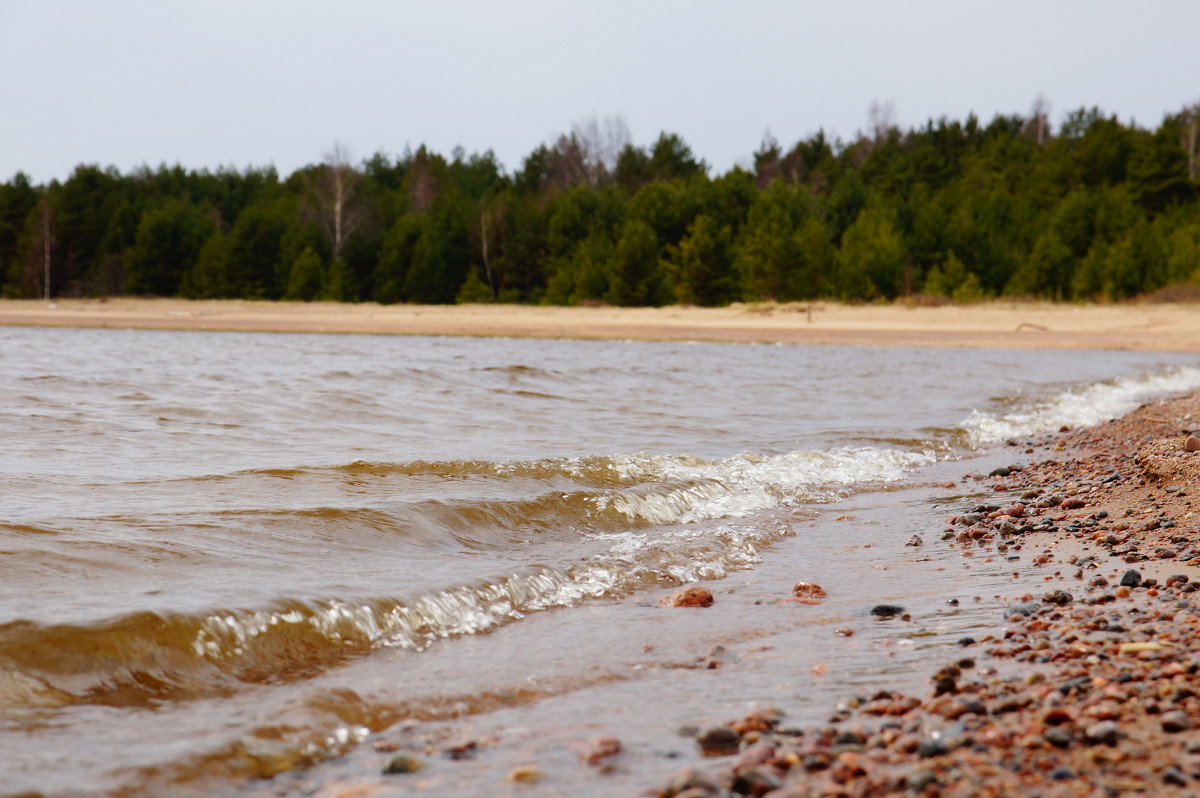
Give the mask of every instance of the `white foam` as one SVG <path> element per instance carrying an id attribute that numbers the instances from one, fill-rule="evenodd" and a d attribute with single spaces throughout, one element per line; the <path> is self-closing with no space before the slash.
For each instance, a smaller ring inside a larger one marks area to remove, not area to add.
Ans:
<path id="1" fill-rule="evenodd" d="M 999 416 L 975 411 L 962 424 L 971 447 L 979 447 L 1010 439 L 1042 434 L 1056 430 L 1063 426 L 1088 427 L 1127 413 L 1152 396 L 1200 388 L 1200 368 L 1178 367 L 1165 372 L 1102 382 L 1060 394 L 1027 410 L 1014 412 Z"/>
<path id="2" fill-rule="evenodd" d="M 842 497 L 848 487 L 892 483 L 905 478 L 914 469 L 937 460 L 933 451 L 911 452 L 869 447 L 838 449 L 825 452 L 797 451 L 771 456 L 744 453 L 723 460 L 705 461 L 697 458 L 640 456 L 617 460 L 613 466 L 624 479 L 648 486 L 649 490 L 615 492 L 597 499 L 598 509 L 614 508 L 630 519 L 658 525 L 744 517 L 781 506 L 834 501 Z"/>

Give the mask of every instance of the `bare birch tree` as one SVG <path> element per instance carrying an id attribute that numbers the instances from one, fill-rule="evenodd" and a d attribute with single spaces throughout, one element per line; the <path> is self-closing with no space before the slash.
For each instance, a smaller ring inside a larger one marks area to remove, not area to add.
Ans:
<path id="1" fill-rule="evenodd" d="M 878 146 L 886 142 L 892 131 L 896 126 L 896 116 L 894 104 L 890 99 L 882 102 L 873 100 L 868 110 L 868 120 L 871 134 L 874 145 Z"/>
<path id="2" fill-rule="evenodd" d="M 1183 109 L 1180 115 L 1181 142 L 1187 156 L 1189 179 L 1195 181 L 1200 180 L 1200 163 L 1197 152 L 1198 138 L 1200 131 L 1200 103 L 1196 103 Z"/>
<path id="3" fill-rule="evenodd" d="M 561 188 L 583 184 L 596 188 L 610 181 L 615 171 L 617 161 L 621 153 L 631 142 L 629 128 L 622 116 L 616 115 L 599 120 L 593 116 L 573 124 L 570 133 L 561 135 L 549 153 L 549 170 L 552 182 Z"/>
<path id="4" fill-rule="evenodd" d="M 351 164 L 349 150 L 340 142 L 336 142 L 324 157 L 322 184 L 319 191 L 319 201 L 322 207 L 323 224 L 332 243 L 332 254 L 335 261 L 342 258 L 346 239 L 354 232 L 362 218 L 362 207 L 356 202 L 355 191 L 360 177 Z"/>
<path id="5" fill-rule="evenodd" d="M 1049 102 L 1044 95 L 1039 93 L 1032 104 L 1029 118 L 1025 126 L 1025 135 L 1039 147 L 1044 146 L 1050 135 L 1049 115 L 1051 107 Z"/>

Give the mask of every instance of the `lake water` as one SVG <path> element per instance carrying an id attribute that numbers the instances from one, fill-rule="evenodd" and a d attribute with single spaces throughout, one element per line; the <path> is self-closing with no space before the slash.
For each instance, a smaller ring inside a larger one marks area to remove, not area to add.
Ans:
<path id="1" fill-rule="evenodd" d="M 353 752 L 361 739 L 401 721 L 487 715 L 558 696 L 576 696 L 606 680 L 637 685 L 642 663 L 620 646 L 643 636 L 681 650 L 708 638 L 700 615 L 660 630 L 652 600 L 679 583 L 770 573 L 773 563 L 853 582 L 867 565 L 839 555 L 837 526 L 815 522 L 848 505 L 887 516 L 888 504 L 950 463 L 1014 440 L 1111 418 L 1153 394 L 1200 387 L 1194 356 L 1150 353 L 840 348 L 667 343 L 6 328 L 0 339 L 0 794 L 214 794 Z M 806 622 L 765 615 L 761 633 Z M 633 686 L 621 702 L 650 701 Z"/>

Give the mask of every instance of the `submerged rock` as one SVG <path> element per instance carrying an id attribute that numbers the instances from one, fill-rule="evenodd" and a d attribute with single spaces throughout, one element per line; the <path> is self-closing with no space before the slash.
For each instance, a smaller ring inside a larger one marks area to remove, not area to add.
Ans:
<path id="1" fill-rule="evenodd" d="M 696 742 L 702 753 L 707 756 L 718 756 L 737 753 L 740 741 L 740 735 L 729 726 L 717 725 L 708 728 L 700 732 L 696 737 Z"/>
<path id="2" fill-rule="evenodd" d="M 878 617 L 892 617 L 903 614 L 905 610 L 904 606 L 889 604 L 879 604 L 872 607 L 871 614 Z"/>
<path id="3" fill-rule="evenodd" d="M 794 586 L 792 591 L 794 596 L 801 598 L 812 599 L 817 599 L 826 597 L 827 593 L 819 584 L 802 581 L 798 581 Z"/>
<path id="4" fill-rule="evenodd" d="M 382 772 L 389 775 L 398 774 L 414 773 L 422 769 L 425 763 L 422 760 L 412 755 L 405 752 L 397 752 L 390 757 L 385 764 Z"/>
<path id="5" fill-rule="evenodd" d="M 659 602 L 659 606 L 674 607 L 710 607 L 714 602 L 713 594 L 706 588 L 695 586 L 690 586 L 662 598 Z"/>

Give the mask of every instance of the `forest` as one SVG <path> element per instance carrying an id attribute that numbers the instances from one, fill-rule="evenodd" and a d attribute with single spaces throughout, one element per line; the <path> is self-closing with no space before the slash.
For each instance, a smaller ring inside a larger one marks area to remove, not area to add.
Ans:
<path id="1" fill-rule="evenodd" d="M 879 113 L 853 141 L 830 140 L 821 131 L 787 148 L 768 135 L 744 165 L 715 176 L 679 134 L 663 133 L 647 147 L 633 145 L 620 119 L 591 120 L 534 149 L 510 175 L 490 152 L 438 154 L 422 147 L 395 157 L 381 152 L 355 164 L 340 144 L 312 165 L 283 177 L 272 168 L 186 170 L 179 166 L 141 167 L 128 174 L 95 165 L 78 165 L 65 181 L 36 186 L 21 172 L 0 186 L 0 296 L 11 298 L 137 296 L 436 303 L 479 302 L 638 305 L 720 305 L 738 301 L 949 299 L 961 303 L 996 297 L 1115 301 L 1182 284 L 1200 284 L 1200 165 L 1196 159 L 1200 104 L 1166 115 L 1155 130 L 1124 123 L 1094 108 L 1070 112 L 1055 130 L 1037 104 L 1031 114 L 934 121 L 903 131 Z"/>

